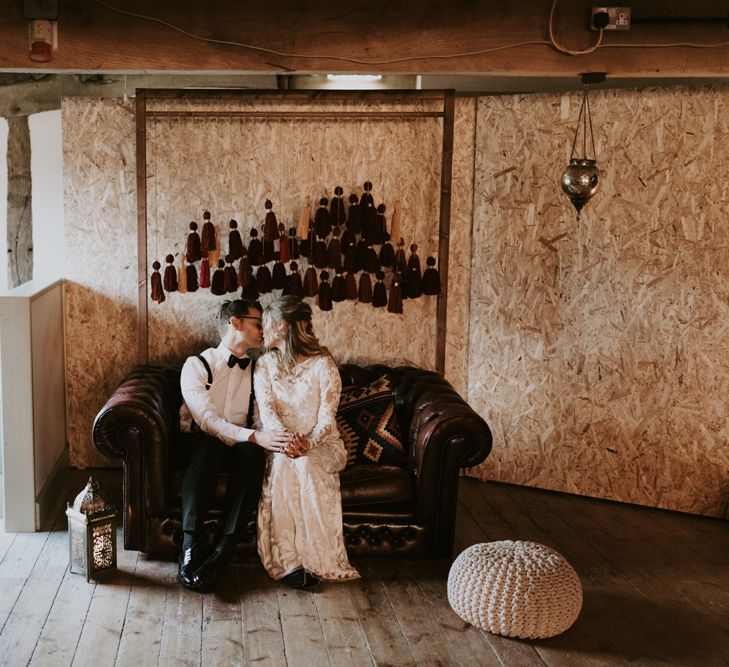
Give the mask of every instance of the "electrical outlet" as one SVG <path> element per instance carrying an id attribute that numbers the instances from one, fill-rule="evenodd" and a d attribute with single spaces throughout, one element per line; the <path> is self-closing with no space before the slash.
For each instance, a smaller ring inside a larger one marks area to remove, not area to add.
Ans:
<path id="1" fill-rule="evenodd" d="M 601 29 L 608 30 L 627 30 L 630 28 L 631 16 L 631 11 L 630 7 L 593 7 L 591 17 L 591 26 L 592 30 L 597 30 Z"/>

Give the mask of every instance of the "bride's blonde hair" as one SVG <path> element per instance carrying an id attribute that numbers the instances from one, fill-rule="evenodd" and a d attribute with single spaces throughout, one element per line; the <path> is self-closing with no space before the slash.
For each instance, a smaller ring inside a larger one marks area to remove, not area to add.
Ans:
<path id="1" fill-rule="evenodd" d="M 284 351 L 274 348 L 267 350 L 279 355 L 285 366 L 292 368 L 299 357 L 307 357 L 329 355 L 329 350 L 320 344 L 313 331 L 311 307 L 298 297 L 291 295 L 284 295 L 273 299 L 263 312 L 262 321 L 264 333 L 268 334 L 282 322 L 287 324 L 285 339 L 286 344 Z"/>

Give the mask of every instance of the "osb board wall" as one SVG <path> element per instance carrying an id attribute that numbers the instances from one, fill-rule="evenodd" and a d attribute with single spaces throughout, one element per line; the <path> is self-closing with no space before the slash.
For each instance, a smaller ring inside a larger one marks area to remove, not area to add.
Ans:
<path id="1" fill-rule="evenodd" d="M 136 317 L 137 252 L 135 190 L 134 108 L 114 100 L 92 101 L 81 98 L 67 98 L 62 103 L 64 179 L 65 251 L 65 298 L 67 430 L 71 465 L 82 467 L 108 464 L 108 460 L 97 451 L 91 441 L 91 429 L 94 417 L 120 379 L 134 364 L 137 344 Z"/>
<path id="2" fill-rule="evenodd" d="M 388 207 L 388 224 L 394 199 L 401 199 L 405 240 L 418 242 L 422 267 L 428 254 L 437 254 L 442 121 L 433 119 L 409 121 L 346 121 L 344 133 L 334 122 L 319 122 L 305 133 L 303 121 L 256 122 L 257 133 L 251 132 L 252 120 L 205 121 L 199 119 L 151 121 L 151 132 L 159 134 L 160 142 L 149 142 L 148 169 L 150 219 L 159 223 L 148 228 L 149 270 L 153 259 L 182 250 L 189 220 L 201 221 L 203 209 L 209 209 L 226 239 L 228 219 L 235 216 L 243 233 L 263 222 L 265 197 L 271 198 L 279 220 L 288 226 L 296 223 L 305 194 L 317 201 L 320 196 L 330 196 L 336 184 L 361 195 L 364 180 L 372 180 L 376 202 L 383 201 Z M 67 280 L 67 382 L 69 437 L 72 465 L 83 467 L 109 463 L 95 449 L 91 440 L 92 420 L 113 388 L 136 362 L 136 227 L 134 109 L 113 100 L 64 100 L 63 111 Z M 339 303 L 327 314 L 314 307 L 316 331 L 339 360 L 411 362 L 433 369 L 435 346 L 435 297 L 404 303 L 404 316 L 378 312 L 365 304 Z M 169 294 L 164 304 L 149 303 L 149 340 L 151 361 L 179 359 L 216 339 L 212 317 L 223 298 L 201 291 L 190 295 Z M 467 242 L 451 250 L 452 280 L 458 280 L 469 260 Z M 470 235 L 470 213 L 466 209 L 452 220 L 452 229 Z M 462 338 L 458 346 L 465 356 L 464 324 L 449 330 Z M 475 111 L 471 100 L 470 130 L 460 132 L 464 136 L 472 135 Z M 468 184 L 469 177 L 460 179 L 461 187 Z M 473 198 L 464 192 L 464 202 Z"/>
<path id="3" fill-rule="evenodd" d="M 266 199 L 271 199 L 278 220 L 288 228 L 297 224 L 305 197 L 310 196 L 313 217 L 321 197 L 331 198 L 336 185 L 342 186 L 346 202 L 350 193 L 362 194 L 364 181 L 372 181 L 375 204 L 386 203 L 388 228 L 396 199 L 401 202 L 403 236 L 407 246 L 416 242 L 424 270 L 426 255 L 437 254 L 442 130 L 440 118 L 277 118 L 273 119 L 225 117 L 225 110 L 387 111 L 410 110 L 421 111 L 434 106 L 432 102 L 403 105 L 329 102 L 296 105 L 261 100 L 236 102 L 173 102 L 149 100 L 150 109 L 222 111 L 220 116 L 149 118 L 148 123 L 148 263 L 169 253 L 177 255 L 183 251 L 191 219 L 202 225 L 202 211 L 209 210 L 214 223 L 220 226 L 222 246 L 226 250 L 230 218 L 237 220 L 245 244 L 253 227 L 262 235 Z M 340 361 L 372 362 L 407 362 L 433 369 L 435 360 L 435 297 L 428 297 L 404 302 L 404 314 L 396 315 L 360 302 L 337 302 L 331 311 L 320 311 L 312 297 L 315 332 Z M 149 351 L 151 362 L 188 355 L 216 339 L 218 306 L 229 296 L 214 296 L 207 289 L 192 293 L 171 293 L 162 305 L 149 301 Z M 303 257 L 299 261 L 301 276 L 309 265 Z M 274 294 L 261 296 L 264 307 Z M 388 270 L 386 284 L 392 280 Z"/>
<path id="4" fill-rule="evenodd" d="M 474 239 L 471 300 L 469 395 L 472 405 L 489 421 L 494 433 L 493 454 L 474 474 L 486 478 L 721 517 L 729 516 L 729 461 L 727 403 L 729 392 L 729 287 L 729 234 L 726 221 L 729 181 L 729 89 L 679 89 L 595 92 L 590 96 L 602 189 L 584 209 L 579 224 L 558 182 L 567 163 L 580 101 L 578 94 L 480 98 L 477 115 Z"/>

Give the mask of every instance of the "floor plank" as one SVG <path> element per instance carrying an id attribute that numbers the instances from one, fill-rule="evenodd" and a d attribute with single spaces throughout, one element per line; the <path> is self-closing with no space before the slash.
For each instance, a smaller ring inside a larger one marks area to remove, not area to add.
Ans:
<path id="1" fill-rule="evenodd" d="M 454 613 L 447 601 L 448 560 L 363 558 L 356 563 L 363 580 L 346 583 L 325 583 L 313 592 L 294 591 L 269 578 L 253 553 L 231 566 L 214 594 L 201 595 L 181 588 L 176 581 L 176 563 L 156 562 L 136 552 L 118 551 L 118 571 L 111 578 L 88 584 L 83 576 L 69 573 L 64 513 L 60 507 L 52 531 L 27 534 L 0 535 L 0 664 L 65 665 L 239 665 L 457 665 L 578 667 L 615 667 L 627 664 L 729 666 L 729 522 L 465 478 L 460 483 L 454 556 L 472 544 L 505 539 L 531 540 L 551 546 L 564 555 L 580 575 L 584 592 L 583 610 L 572 628 L 556 638 L 528 641 L 500 637 L 468 625 Z M 93 471 L 112 500 L 119 501 L 119 471 Z M 89 470 L 70 473 L 67 493 L 75 495 L 88 478 Z"/>

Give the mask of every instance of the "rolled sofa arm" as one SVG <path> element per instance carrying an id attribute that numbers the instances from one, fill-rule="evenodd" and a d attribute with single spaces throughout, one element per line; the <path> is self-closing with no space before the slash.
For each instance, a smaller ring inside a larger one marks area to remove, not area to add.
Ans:
<path id="1" fill-rule="evenodd" d="M 418 514 L 421 518 L 434 522 L 436 529 L 436 551 L 442 555 L 449 555 L 453 538 L 459 474 L 462 468 L 475 466 L 486 459 L 492 449 L 492 434 L 486 421 L 473 410 L 446 380 L 436 373 L 408 367 L 400 367 L 392 370 L 391 376 L 398 386 L 393 390 L 397 412 L 410 419 L 409 431 L 409 462 L 415 477 Z"/>
<path id="2" fill-rule="evenodd" d="M 123 519 L 125 549 L 147 551 L 145 523 L 148 516 L 160 516 L 166 513 L 167 489 L 168 451 L 177 431 L 178 410 L 182 400 L 179 387 L 179 368 L 152 366 L 139 366 L 132 370 L 123 380 L 96 416 L 92 431 L 93 440 L 97 448 L 108 457 L 122 459 L 124 476 Z"/>

